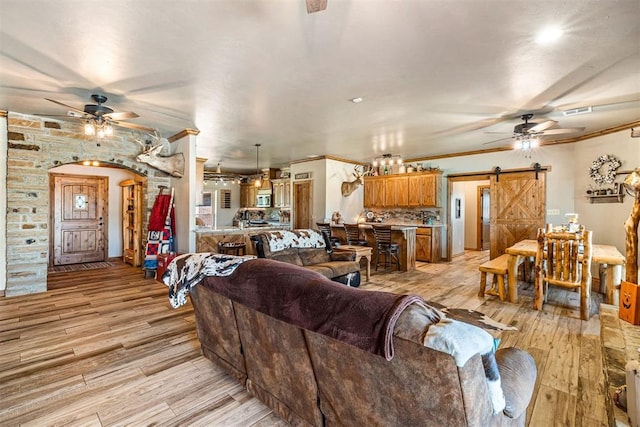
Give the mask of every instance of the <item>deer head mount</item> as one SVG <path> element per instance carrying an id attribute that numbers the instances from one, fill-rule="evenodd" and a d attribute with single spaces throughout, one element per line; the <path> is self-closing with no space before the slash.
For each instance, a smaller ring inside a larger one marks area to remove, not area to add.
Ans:
<path id="1" fill-rule="evenodd" d="M 355 191 L 357 187 L 363 184 L 363 177 L 369 175 L 372 171 L 371 167 L 366 168 L 362 166 L 355 165 L 353 174 L 356 180 L 349 182 L 346 181 L 342 183 L 341 188 L 341 192 L 343 197 L 347 197 Z"/>
<path id="2" fill-rule="evenodd" d="M 170 143 L 165 139 L 163 137 L 158 144 L 154 145 L 146 144 L 138 140 L 137 142 L 142 145 L 143 150 L 136 158 L 137 162 L 145 163 L 154 168 L 167 173 L 175 177 L 181 178 L 184 175 L 185 161 L 183 153 L 178 153 L 167 156 L 161 156 L 160 154 L 165 146 Z"/>

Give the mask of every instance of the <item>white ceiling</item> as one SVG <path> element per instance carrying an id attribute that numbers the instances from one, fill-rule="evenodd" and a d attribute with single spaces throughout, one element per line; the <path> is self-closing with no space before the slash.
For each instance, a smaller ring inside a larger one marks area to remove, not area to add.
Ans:
<path id="1" fill-rule="evenodd" d="M 533 121 L 556 120 L 559 127 L 585 127 L 584 134 L 640 120 L 640 0 L 559 0 L 328 0 L 327 10 L 307 15 L 304 0 L 120 0 L 100 1 L 0 0 L 0 109 L 22 113 L 66 114 L 65 108 L 43 99 L 48 97 L 81 109 L 93 93 L 106 94 L 115 111 L 134 111 L 141 116 L 129 122 L 154 127 L 167 137 L 186 128 L 198 129 L 197 150 L 211 168 L 221 161 L 223 171 L 255 170 L 255 144 L 260 142 L 260 167 L 277 167 L 314 155 L 333 155 L 357 161 L 370 161 L 375 154 L 390 153 L 412 158 L 508 146 L 512 130 L 524 112 L 537 113 Z M 535 42 L 536 33 L 548 26 L 561 26 L 565 35 L 555 44 L 542 45 Z M 591 114 L 563 117 L 562 110 L 580 106 L 594 106 Z M 365 100 L 357 105 L 348 100 L 359 96 Z"/>

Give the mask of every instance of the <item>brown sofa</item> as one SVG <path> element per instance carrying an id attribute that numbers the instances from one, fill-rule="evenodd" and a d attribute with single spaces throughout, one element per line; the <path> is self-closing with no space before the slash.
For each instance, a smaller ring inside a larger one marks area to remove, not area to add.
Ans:
<path id="1" fill-rule="evenodd" d="M 319 273 L 332 280 L 354 287 L 359 286 L 361 280 L 359 263 L 355 262 L 355 254 L 347 252 L 334 253 L 330 242 L 325 234 L 313 229 L 298 229 L 290 231 L 286 230 L 270 231 L 259 233 L 250 238 L 254 243 L 258 257 L 271 259 L 301 266 Z"/>
<path id="2" fill-rule="evenodd" d="M 282 418 L 293 425 L 330 426 L 338 425 L 423 426 L 523 426 L 536 377 L 536 368 L 531 355 L 511 347 L 490 352 L 491 360 L 475 353 L 461 367 L 454 356 L 425 346 L 427 334 L 448 320 L 435 309 L 402 296 L 347 287 L 328 280 L 316 272 L 295 265 L 264 259 L 254 259 L 242 263 L 227 277 L 208 277 L 189 290 L 195 311 L 197 332 L 205 356 L 222 367 Z M 483 361 L 492 360 L 500 375 L 504 409 L 494 413 Z M 361 334 L 363 325 L 378 331 L 387 327 L 391 331 L 383 355 L 362 349 L 379 342 L 368 339 L 368 330 Z M 387 316 L 376 312 L 378 302 L 391 298 L 411 303 Z M 478 336 L 487 333 L 470 325 L 471 335 Z M 355 319 L 353 328 L 347 319 Z M 390 343 L 393 357 L 388 357 Z"/>

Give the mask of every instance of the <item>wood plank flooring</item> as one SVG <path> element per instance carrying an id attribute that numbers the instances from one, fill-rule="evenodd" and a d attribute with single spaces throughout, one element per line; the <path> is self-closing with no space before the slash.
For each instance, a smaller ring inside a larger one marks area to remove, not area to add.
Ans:
<path id="1" fill-rule="evenodd" d="M 200 354 L 191 304 L 174 311 L 167 302 L 167 287 L 152 279 L 144 279 L 141 270 L 123 264 L 107 269 L 49 275 L 49 292 L 0 300 L 0 426 L 41 426 L 46 425 L 87 426 L 144 425 L 245 426 L 278 426 L 286 424 L 222 371 Z M 450 263 L 428 264 L 418 262 L 418 270 L 410 273 L 373 273 L 372 281 L 361 288 L 416 294 L 451 307 L 462 307 L 479 310 L 499 321 L 516 326 L 519 330 L 501 332 L 502 346 L 515 346 L 527 350 L 536 360 L 538 375 L 534 396 L 527 412 L 527 425 L 532 426 L 606 426 L 599 319 L 596 314 L 587 321 L 580 321 L 578 294 L 561 290 L 554 292 L 541 312 L 532 310 L 532 286 L 521 282 L 519 304 L 502 303 L 495 297 L 477 298 L 479 278 L 477 266 L 488 258 L 488 252 L 469 252 Z"/>

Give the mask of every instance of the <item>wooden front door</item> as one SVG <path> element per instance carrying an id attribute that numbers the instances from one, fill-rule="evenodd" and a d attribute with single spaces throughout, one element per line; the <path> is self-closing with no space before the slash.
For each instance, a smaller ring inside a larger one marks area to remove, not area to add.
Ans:
<path id="1" fill-rule="evenodd" d="M 80 263 L 104 261 L 106 257 L 107 228 L 107 194 L 108 184 L 107 177 L 66 175 L 58 175 L 52 174 L 52 192 L 53 244 L 53 266 Z"/>
<path id="2" fill-rule="evenodd" d="M 536 172 L 515 172 L 500 175 L 498 180 L 495 175 L 490 175 L 490 196 L 491 200 L 490 229 L 491 240 L 490 251 L 490 258 L 492 259 L 503 254 L 506 248 L 524 239 L 536 239 L 537 228 L 543 228 L 545 224 L 546 200 L 546 174 L 540 171 L 536 179 Z"/>
<path id="3" fill-rule="evenodd" d="M 311 181 L 303 181 L 299 182 L 294 182 L 294 206 L 293 210 L 294 218 L 293 224 L 295 229 L 306 229 L 311 228 L 312 197 L 311 190 Z"/>

